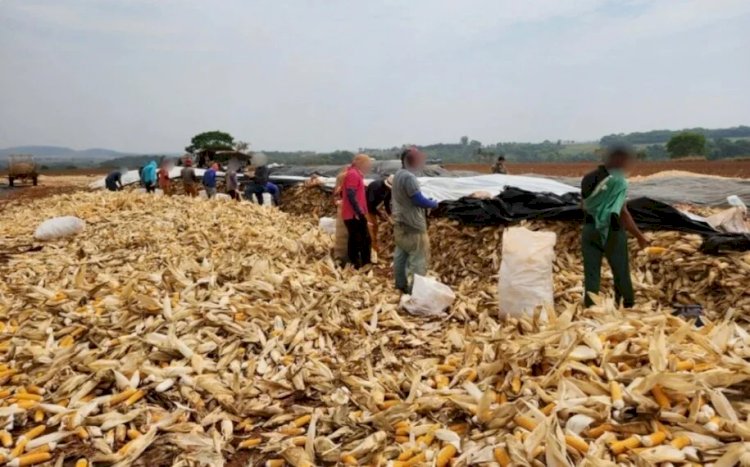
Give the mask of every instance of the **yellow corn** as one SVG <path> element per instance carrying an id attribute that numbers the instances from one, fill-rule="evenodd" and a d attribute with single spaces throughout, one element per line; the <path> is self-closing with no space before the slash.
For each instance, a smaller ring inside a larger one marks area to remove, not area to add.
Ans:
<path id="1" fill-rule="evenodd" d="M 285 463 L 284 459 L 271 459 L 266 461 L 265 466 L 266 467 L 282 467 L 286 464 Z"/>
<path id="2" fill-rule="evenodd" d="M 496 397 L 496 402 L 499 404 L 504 404 L 508 402 L 508 399 L 506 394 L 501 392 L 502 393 L 498 393 Z"/>
<path id="3" fill-rule="evenodd" d="M 13 458 L 19 457 L 25 450 L 25 448 L 28 442 L 28 440 L 22 436 L 17 440 L 17 441 L 16 445 L 10 454 L 10 457 Z"/>
<path id="4" fill-rule="evenodd" d="M 133 388 L 129 388 L 121 392 L 110 397 L 109 402 L 109 406 L 113 406 L 125 401 L 133 395 L 137 391 Z M 62 402 L 61 405 L 65 405 Z"/>
<path id="5" fill-rule="evenodd" d="M 670 444 L 674 447 L 678 449 L 681 449 L 687 446 L 691 445 L 692 441 L 689 437 L 685 435 L 681 435 L 673 439 L 671 443 Z"/>
<path id="6" fill-rule="evenodd" d="M 418 465 L 426 461 L 426 456 L 424 452 L 420 452 L 411 458 L 405 461 L 398 461 L 394 462 L 394 467 L 410 467 Z"/>
<path id="7" fill-rule="evenodd" d="M 452 431 L 456 432 L 457 434 L 462 435 L 466 434 L 469 430 L 469 425 L 466 423 L 456 423 L 458 424 L 448 425 L 450 426 L 448 428 Z"/>
<path id="8" fill-rule="evenodd" d="M 530 431 L 534 430 L 536 428 L 537 424 L 535 421 L 528 417 L 523 415 L 517 415 L 513 420 L 515 424 Z"/>
<path id="9" fill-rule="evenodd" d="M 32 408 L 38 404 L 38 401 L 30 400 L 20 400 L 15 403 L 19 407 L 27 410 Z"/>
<path id="10" fill-rule="evenodd" d="M 408 427 L 401 427 L 396 429 L 395 434 L 398 435 L 408 435 L 410 431 L 410 427 L 406 426 Z"/>
<path id="11" fill-rule="evenodd" d="M 138 390 L 130 396 L 124 403 L 125 407 L 130 406 L 134 404 L 139 400 L 145 396 L 146 392 L 142 390 Z"/>
<path id="12" fill-rule="evenodd" d="M 722 426 L 722 419 L 718 416 L 714 416 L 710 418 L 710 420 L 703 426 L 710 431 L 718 431 Z"/>
<path id="13" fill-rule="evenodd" d="M 35 385 L 28 385 L 26 388 L 27 392 L 35 394 L 42 395 L 45 393 L 45 389 Z"/>
<path id="14" fill-rule="evenodd" d="M 141 434 L 138 430 L 132 429 L 128 429 L 126 433 L 127 437 L 131 440 L 133 440 L 141 436 Z"/>
<path id="15" fill-rule="evenodd" d="M 436 467 L 446 467 L 449 463 L 452 458 L 456 455 L 457 451 L 456 447 L 451 444 L 447 444 L 438 452 L 435 464 Z"/>
<path id="16" fill-rule="evenodd" d="M 37 453 L 32 453 L 21 456 L 16 459 L 17 462 L 13 464 L 19 467 L 28 466 L 38 464 L 50 460 L 52 456 L 50 452 L 41 452 Z"/>
<path id="17" fill-rule="evenodd" d="M 76 462 L 75 467 L 88 467 L 88 462 L 86 459 L 82 458 L 83 459 L 80 459 Z"/>
<path id="18" fill-rule="evenodd" d="M 396 400 L 388 400 L 379 405 L 382 410 L 385 410 L 394 406 L 400 403 L 402 401 Z"/>
<path id="19" fill-rule="evenodd" d="M 37 437 L 42 434 L 43 434 L 46 429 L 46 425 L 39 425 L 29 430 L 25 433 L 22 435 L 25 439 L 30 441 L 31 440 Z"/>
<path id="20" fill-rule="evenodd" d="M 444 375 L 440 374 L 439 374 L 434 377 L 437 389 L 442 389 L 448 386 L 450 382 L 450 379 Z"/>
<path id="21" fill-rule="evenodd" d="M 262 442 L 261 438 L 249 438 L 239 443 L 239 447 L 240 449 L 244 449 L 253 447 L 257 446 Z"/>
<path id="22" fill-rule="evenodd" d="M 702 372 L 711 369 L 715 367 L 715 363 L 703 362 L 701 363 L 696 363 L 693 368 L 694 373 L 695 372 Z"/>
<path id="23" fill-rule="evenodd" d="M 410 422 L 407 420 L 402 420 L 398 422 L 397 422 L 393 425 L 394 429 L 404 428 L 409 428 L 410 426 Z"/>
<path id="24" fill-rule="evenodd" d="M 555 408 L 556 406 L 557 405 L 553 402 L 551 402 L 541 409 L 541 412 L 545 415 L 550 415 Z"/>
<path id="25" fill-rule="evenodd" d="M 294 427 L 283 427 L 278 430 L 280 434 L 283 434 L 289 436 L 294 436 L 303 434 L 306 431 L 302 428 Z"/>
<path id="26" fill-rule="evenodd" d="M 89 434 L 87 430 L 83 427 L 79 426 L 75 431 L 76 435 L 81 439 L 84 440 L 89 438 Z"/>
<path id="27" fill-rule="evenodd" d="M 42 396 L 36 394 L 26 393 L 18 393 L 13 396 L 17 399 L 20 400 L 40 401 L 42 400 Z"/>
<path id="28" fill-rule="evenodd" d="M 664 442 L 666 438 L 666 433 L 661 431 L 657 431 L 649 435 L 641 437 L 641 443 L 646 447 L 652 447 L 660 444 Z"/>
<path id="29" fill-rule="evenodd" d="M 60 341 L 59 346 L 63 348 L 67 348 L 72 346 L 73 345 L 75 341 L 72 335 L 65 335 Z"/>
<path id="30" fill-rule="evenodd" d="M 409 459 L 415 455 L 419 452 L 419 450 L 412 448 L 402 452 L 397 458 L 398 461 L 405 461 Z"/>
<path id="31" fill-rule="evenodd" d="M 298 446 L 303 446 L 306 444 L 307 438 L 306 436 L 298 436 L 291 439 L 293 445 Z"/>
<path id="32" fill-rule="evenodd" d="M 308 414 L 300 417 L 296 419 L 292 422 L 292 425 L 298 428 L 302 427 L 308 424 L 310 421 L 312 417 L 312 416 Z"/>
<path id="33" fill-rule="evenodd" d="M 36 409 L 34 413 L 34 422 L 39 423 L 43 421 L 44 417 L 44 411 L 40 409 Z"/>
<path id="34" fill-rule="evenodd" d="M 14 369 L 6 369 L 8 370 L 0 371 L 0 379 L 7 377 L 10 377 L 16 374 L 18 371 Z"/>
<path id="35" fill-rule="evenodd" d="M 474 369 L 470 369 L 466 374 L 465 376 L 465 380 L 471 382 L 477 381 L 476 380 L 478 376 L 477 373 Z"/>
<path id="36" fill-rule="evenodd" d="M 567 445 L 574 449 L 575 449 L 583 454 L 586 454 L 589 448 L 589 447 L 585 440 L 576 435 L 572 434 L 567 434 L 569 435 L 565 435 L 565 440 Z"/>
<path id="37" fill-rule="evenodd" d="M 655 385 L 651 391 L 654 399 L 657 403 L 662 409 L 666 409 L 670 408 L 671 404 L 670 400 L 660 385 Z"/>
<path id="38" fill-rule="evenodd" d="M 611 451 L 615 454 L 620 454 L 628 450 L 633 449 L 639 447 L 641 443 L 640 439 L 636 434 L 624 440 L 612 442 L 610 446 Z"/>
<path id="39" fill-rule="evenodd" d="M 687 371 L 691 370 L 695 367 L 695 363 L 692 359 L 688 359 L 688 360 L 677 361 L 675 365 L 675 370 L 678 371 Z"/>
<path id="40" fill-rule="evenodd" d="M 125 455 L 128 453 L 132 446 L 135 440 L 131 440 L 122 446 L 117 452 L 118 455 Z"/>
<path id="41" fill-rule="evenodd" d="M 520 375 L 516 374 L 515 374 L 512 379 L 511 384 L 511 388 L 514 394 L 518 394 L 520 392 L 521 388 L 521 380 Z"/>
<path id="42" fill-rule="evenodd" d="M 419 436 L 416 440 L 417 444 L 420 445 L 429 446 L 432 444 L 435 435 L 433 431 L 428 432 L 424 434 L 425 435 Z"/>
<path id="43" fill-rule="evenodd" d="M 357 460 L 354 456 L 350 455 L 342 455 L 341 458 L 341 462 L 345 465 L 358 465 L 358 461 Z"/>
<path id="44" fill-rule="evenodd" d="M 496 447 L 493 451 L 495 461 L 502 467 L 508 467 L 511 462 L 509 455 L 504 447 Z"/>
<path id="45" fill-rule="evenodd" d="M 436 366 L 438 370 L 439 371 L 443 373 L 452 373 L 456 371 L 456 367 L 452 365 L 446 364 L 440 364 Z"/>
<path id="46" fill-rule="evenodd" d="M 399 436 L 395 436 L 394 439 L 398 444 L 408 443 L 410 440 L 409 436 L 397 435 Z"/>
<path id="47" fill-rule="evenodd" d="M 11 393 L 12 392 L 8 389 L 4 389 L 6 390 L 0 390 L 0 399 L 8 397 Z"/>
<path id="48" fill-rule="evenodd" d="M 616 381 L 610 381 L 610 390 L 612 402 L 612 406 L 616 409 L 620 409 L 624 408 L 624 403 L 622 395 L 622 390 L 620 384 Z"/>
<path id="49" fill-rule="evenodd" d="M 11 435 L 8 431 L 4 430 L 0 431 L 0 443 L 3 447 L 8 448 L 13 445 L 13 440 Z"/>

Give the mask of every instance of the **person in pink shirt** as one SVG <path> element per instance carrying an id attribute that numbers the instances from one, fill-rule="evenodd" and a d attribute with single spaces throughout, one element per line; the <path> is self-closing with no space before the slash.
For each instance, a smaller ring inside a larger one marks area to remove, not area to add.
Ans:
<path id="1" fill-rule="evenodd" d="M 342 188 L 342 216 L 348 232 L 348 243 L 347 247 L 349 262 L 357 269 L 371 263 L 371 243 L 367 223 L 367 207 L 364 177 L 370 171 L 372 164 L 371 158 L 364 154 L 357 154 L 345 175 Z"/>

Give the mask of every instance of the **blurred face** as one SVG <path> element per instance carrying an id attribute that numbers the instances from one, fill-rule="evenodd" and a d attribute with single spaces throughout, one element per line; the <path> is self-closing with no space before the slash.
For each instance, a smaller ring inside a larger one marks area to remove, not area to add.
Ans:
<path id="1" fill-rule="evenodd" d="M 364 159 L 366 160 L 363 160 L 358 168 L 363 174 L 367 174 L 371 172 L 372 166 L 372 160 L 368 159 Z"/>
<path id="2" fill-rule="evenodd" d="M 412 153 L 412 156 L 414 164 L 413 167 L 417 168 L 418 169 L 422 169 L 425 167 L 427 159 L 427 155 L 425 153 L 417 151 L 418 152 Z"/>

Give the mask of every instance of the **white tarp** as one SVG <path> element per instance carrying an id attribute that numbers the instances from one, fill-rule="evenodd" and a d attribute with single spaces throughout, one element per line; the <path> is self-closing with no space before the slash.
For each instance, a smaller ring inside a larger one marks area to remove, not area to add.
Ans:
<path id="1" fill-rule="evenodd" d="M 438 201 L 455 200 L 479 191 L 487 191 L 494 197 L 501 192 L 505 186 L 511 186 L 534 192 L 548 192 L 560 195 L 578 191 L 577 188 L 551 179 L 526 176 L 493 174 L 467 177 L 418 177 L 424 195 Z M 122 181 L 123 185 L 137 183 L 139 179 L 137 170 L 132 170 L 123 174 Z M 271 176 L 271 180 L 304 181 L 309 179 L 307 177 L 293 176 Z M 320 177 L 321 182 L 329 188 L 333 188 L 335 184 L 335 178 L 328 178 Z M 182 167 L 175 167 L 170 170 L 170 178 L 179 178 Z M 105 188 L 104 177 L 90 185 L 91 188 Z M 195 168 L 195 172 L 198 177 L 202 177 L 204 170 Z M 217 176 L 223 176 L 224 172 L 217 172 Z"/>

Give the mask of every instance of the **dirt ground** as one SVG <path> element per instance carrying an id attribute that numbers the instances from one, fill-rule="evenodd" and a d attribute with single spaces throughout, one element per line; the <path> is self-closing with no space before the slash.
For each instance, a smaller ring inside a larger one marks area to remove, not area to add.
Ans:
<path id="1" fill-rule="evenodd" d="M 68 171 L 63 172 L 47 173 L 40 175 L 37 186 L 32 186 L 31 183 L 18 183 L 13 187 L 9 187 L 5 176 L 0 181 L 0 211 L 6 208 L 11 201 L 22 200 L 28 200 L 87 189 L 88 185 L 102 175 L 96 172 L 91 173 L 83 171 L 78 172 Z"/>
<path id="2" fill-rule="evenodd" d="M 693 160 L 689 161 L 659 161 L 639 162 L 635 165 L 633 176 L 645 176 L 664 171 L 679 171 L 692 172 L 697 174 L 739 178 L 750 178 L 750 160 L 726 161 L 710 161 Z M 508 163 L 507 167 L 510 174 L 536 174 L 554 176 L 582 176 L 597 165 L 593 162 L 572 162 L 570 163 Z M 491 165 L 487 164 L 446 164 L 445 168 L 452 170 L 470 170 L 489 174 Z"/>

